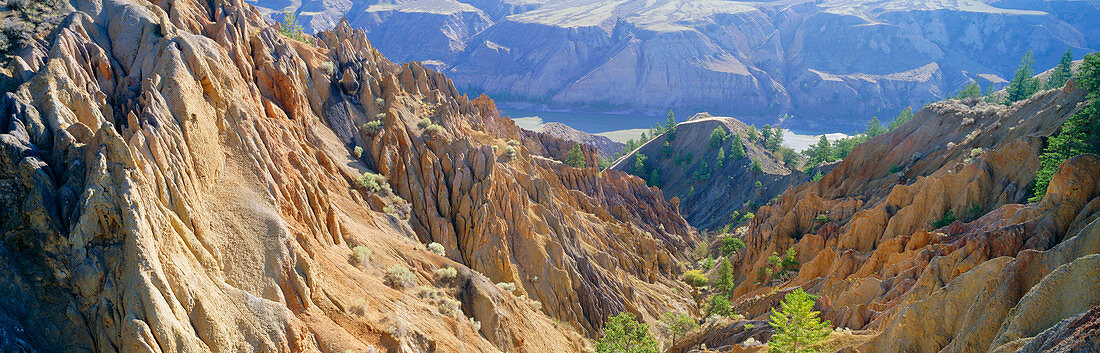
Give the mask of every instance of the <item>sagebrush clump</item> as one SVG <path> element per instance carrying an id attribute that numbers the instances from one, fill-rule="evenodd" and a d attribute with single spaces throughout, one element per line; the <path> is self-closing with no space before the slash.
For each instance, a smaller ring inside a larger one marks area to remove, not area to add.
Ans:
<path id="1" fill-rule="evenodd" d="M 396 289 L 400 289 L 412 286 L 415 280 L 415 276 L 410 269 L 402 265 L 395 265 L 386 272 L 384 279 L 385 283 L 389 286 Z"/>
<path id="2" fill-rule="evenodd" d="M 427 249 L 434 254 L 441 256 L 446 256 L 445 248 L 440 244 L 436 242 L 433 242 L 427 245 Z"/>
<path id="3" fill-rule="evenodd" d="M 356 185 L 367 190 L 374 193 L 383 192 L 388 193 L 392 192 L 391 186 L 388 183 L 386 177 L 381 174 L 366 172 L 356 180 Z"/>

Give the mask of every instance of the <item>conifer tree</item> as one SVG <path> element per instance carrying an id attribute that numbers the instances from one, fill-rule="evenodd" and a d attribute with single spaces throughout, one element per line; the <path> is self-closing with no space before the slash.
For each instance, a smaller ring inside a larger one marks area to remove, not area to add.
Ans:
<path id="1" fill-rule="evenodd" d="M 1020 100 L 1026 99 L 1038 91 L 1039 87 L 1038 79 L 1034 78 L 1034 71 L 1032 67 L 1034 60 L 1032 52 L 1029 50 L 1024 56 L 1011 81 L 1006 91 L 1007 95 L 1006 101 L 1007 105 Z"/>
<path id="2" fill-rule="evenodd" d="M 1072 77 L 1072 68 L 1073 54 L 1071 49 L 1068 49 L 1063 55 L 1057 67 L 1053 71 L 1046 84 L 1046 88 L 1049 89 L 1061 87 Z"/>
<path id="3" fill-rule="evenodd" d="M 821 352 L 821 347 L 817 346 L 830 334 L 829 321 L 820 321 L 819 312 L 812 310 L 817 296 L 805 293 L 802 288 L 798 288 L 785 296 L 780 305 L 780 311 L 773 308 L 769 323 L 776 331 L 769 342 L 769 353 L 812 353 Z"/>

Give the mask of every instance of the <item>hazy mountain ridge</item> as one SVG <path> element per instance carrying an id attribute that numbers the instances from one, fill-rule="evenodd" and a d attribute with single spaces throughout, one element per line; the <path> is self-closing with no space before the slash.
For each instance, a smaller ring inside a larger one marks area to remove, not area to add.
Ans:
<path id="1" fill-rule="evenodd" d="M 365 29 L 374 44 L 397 61 L 422 60 L 438 64 L 461 87 L 512 98 L 555 102 L 561 104 L 613 105 L 658 109 L 677 107 L 741 116 L 773 118 L 787 112 L 796 116 L 788 122 L 813 131 L 830 127 L 853 131 L 872 115 L 890 116 L 902 108 L 944 98 L 971 78 L 1000 83 L 1011 75 L 1024 51 L 1034 49 L 1038 67 L 1051 67 L 1066 48 L 1076 48 L 1079 54 L 1100 47 L 1100 11 L 1094 3 L 1075 1 L 1027 1 L 1005 2 L 953 1 L 838 1 L 752 2 L 664 0 L 649 3 L 642 0 L 517 2 L 440 0 L 436 1 L 403 1 L 379 6 L 370 1 L 355 2 L 346 12 L 354 25 Z"/>

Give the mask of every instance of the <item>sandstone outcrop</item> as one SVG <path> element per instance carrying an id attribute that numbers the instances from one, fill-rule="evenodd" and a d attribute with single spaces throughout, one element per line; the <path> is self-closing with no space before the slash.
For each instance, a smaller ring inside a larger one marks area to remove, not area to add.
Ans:
<path id="1" fill-rule="evenodd" d="M 677 277 L 682 249 L 694 245 L 694 230 L 677 214 L 676 204 L 627 174 L 569 167 L 553 159 L 565 142 L 547 136 L 535 139 L 496 114 L 491 101 L 460 96 L 447 78 L 418 64 L 397 65 L 386 60 L 361 33 L 345 24 L 317 35 L 313 45 L 284 38 L 255 9 L 241 0 L 191 1 L 75 0 L 72 12 L 57 26 L 44 59 L 27 63 L 27 80 L 0 101 L 0 297 L 0 351 L 190 352 L 289 351 L 498 352 L 581 351 L 605 317 L 627 309 L 650 321 L 660 313 L 693 305 Z M 360 176 L 368 172 L 382 174 L 388 183 Z M 441 243 L 445 252 L 423 246 L 431 241 Z M 585 149 L 594 166 L 595 150 Z"/>
<path id="2" fill-rule="evenodd" d="M 595 147 L 600 157 L 606 160 L 622 150 L 625 144 L 614 141 L 604 136 L 594 135 L 580 131 L 561 123 L 554 122 L 550 122 L 541 126 L 538 131 L 563 140 L 572 141 L 577 143 Z"/>
<path id="3" fill-rule="evenodd" d="M 1086 154 L 1063 162 L 1042 202 L 1026 204 L 1044 138 L 1053 134 L 1081 105 L 1086 94 L 1071 81 L 1064 89 L 1046 91 L 1009 107 L 989 105 L 972 99 L 941 101 L 921 110 L 911 122 L 858 146 L 822 180 L 803 184 L 779 196 L 777 202 L 762 207 L 744 234 L 747 249 L 733 260 L 741 282 L 736 291 L 735 309 L 751 318 L 764 318 L 784 292 L 799 286 L 820 296 L 818 307 L 836 327 L 871 330 L 877 335 L 868 341 L 849 344 L 861 352 L 916 352 L 1035 351 L 1036 347 L 1090 347 L 1091 312 L 1099 302 L 1100 283 L 1094 281 L 1100 234 L 1100 157 Z M 767 279 L 760 272 L 773 252 L 783 253 L 789 248 L 796 249 L 801 267 L 791 278 Z M 935 227 L 930 225 L 953 214 L 958 220 Z"/>

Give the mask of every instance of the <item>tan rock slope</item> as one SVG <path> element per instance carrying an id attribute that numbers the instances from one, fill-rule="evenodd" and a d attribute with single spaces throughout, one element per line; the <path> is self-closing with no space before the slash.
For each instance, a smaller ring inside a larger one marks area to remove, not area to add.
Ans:
<path id="1" fill-rule="evenodd" d="M 1085 93 L 1072 82 L 1063 89 L 1043 92 L 1030 99 L 1007 107 L 987 105 L 976 100 L 950 100 L 930 105 L 901 127 L 861 145 L 820 181 L 803 184 L 780 196 L 776 203 L 761 208 L 745 235 L 746 250 L 734 258 L 740 282 L 734 307 L 749 317 L 763 318 L 783 294 L 798 285 L 821 296 L 818 307 L 835 326 L 868 330 L 876 336 L 865 343 L 854 341 L 849 346 L 861 352 L 988 352 L 1088 351 L 1097 347 L 1095 310 L 1100 303 L 1100 261 L 1100 156 L 1084 155 L 1063 162 L 1043 202 L 1024 204 L 1037 169 L 1044 136 L 1050 136 L 1083 102 Z M 757 272 L 768 267 L 767 257 L 774 252 L 783 253 L 789 248 L 796 249 L 801 267 L 794 278 L 773 280 Z M 939 229 L 931 229 L 949 210 L 960 219 Z"/>
<path id="2" fill-rule="evenodd" d="M 343 25 L 318 35 L 313 45 L 288 39 L 264 22 L 254 8 L 239 0 L 190 1 L 76 0 L 74 10 L 57 28 L 46 56 L 26 62 L 28 80 L 0 101 L 0 207 L 0 351 L 133 352 L 324 352 L 365 351 L 422 352 L 518 352 L 581 351 L 606 317 L 627 309 L 651 321 L 661 312 L 693 306 L 685 286 L 677 281 L 682 250 L 694 244 L 694 232 L 657 190 L 624 173 L 572 168 L 556 161 L 572 143 L 521 130 L 508 120 L 497 117 L 491 100 L 461 97 L 448 79 L 417 64 L 398 66 L 381 57 L 360 32 Z M 386 176 L 390 189 L 375 180 L 358 180 L 367 171 Z M 445 256 L 434 255 L 424 244 L 441 243 Z M 595 166 L 594 149 L 585 149 L 590 165 Z M 412 270 L 402 277 L 398 265 Z"/>

